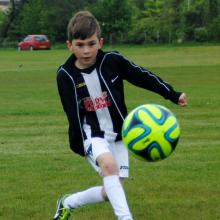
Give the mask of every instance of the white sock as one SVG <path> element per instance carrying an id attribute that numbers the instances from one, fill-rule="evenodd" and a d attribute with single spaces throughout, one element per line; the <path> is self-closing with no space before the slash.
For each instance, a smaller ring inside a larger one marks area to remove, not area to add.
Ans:
<path id="1" fill-rule="evenodd" d="M 119 179 L 119 176 L 115 175 L 111 175 L 113 176 L 107 176 L 103 178 L 104 184 L 104 188 L 110 202 L 114 210 L 115 214 L 118 218 L 120 220 L 131 220 L 133 219 L 129 210 L 127 202 L 124 191 Z"/>
<path id="2" fill-rule="evenodd" d="M 64 200 L 64 207 L 72 208 L 72 209 L 80 207 L 84 205 L 95 203 L 103 202 L 104 200 L 103 196 L 102 195 L 102 186 L 98 186 L 96 187 L 92 187 L 84 191 L 78 192 L 66 197 Z"/>

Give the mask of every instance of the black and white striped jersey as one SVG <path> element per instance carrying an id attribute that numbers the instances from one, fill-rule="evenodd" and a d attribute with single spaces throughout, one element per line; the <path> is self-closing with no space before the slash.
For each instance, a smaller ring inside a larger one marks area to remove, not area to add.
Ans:
<path id="1" fill-rule="evenodd" d="M 127 110 L 124 98 L 124 90 L 123 81 L 126 80 L 137 86 L 157 93 L 170 100 L 175 103 L 178 103 L 178 99 L 181 93 L 176 91 L 167 83 L 150 71 L 134 64 L 117 52 L 105 52 L 99 50 L 96 63 L 88 69 L 82 70 L 77 69 L 74 65 L 76 57 L 72 54 L 67 61 L 58 69 L 57 82 L 59 93 L 63 107 L 67 115 L 69 123 L 69 136 L 70 146 L 73 151 L 81 155 L 85 155 L 83 144 L 85 141 L 91 137 L 102 137 L 108 140 L 121 140 L 121 130 L 124 118 L 127 114 Z"/>
<path id="2" fill-rule="evenodd" d="M 86 138 L 89 139 L 92 137 L 102 137 L 109 141 L 115 141 L 116 139 L 120 139 L 120 135 L 121 127 L 123 121 L 121 117 L 118 116 L 117 110 L 109 93 L 105 85 L 101 81 L 96 64 L 92 67 L 85 70 L 74 70 L 78 73 L 78 77 L 76 77 L 76 87 L 78 99 L 79 107 L 84 110 L 83 130 L 86 134 Z"/>

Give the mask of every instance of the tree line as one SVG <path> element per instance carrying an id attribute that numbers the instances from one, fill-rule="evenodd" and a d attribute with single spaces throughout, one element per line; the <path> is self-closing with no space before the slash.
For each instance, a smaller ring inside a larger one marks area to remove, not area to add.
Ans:
<path id="1" fill-rule="evenodd" d="M 107 43 L 133 43 L 137 44 L 150 43 L 154 43 L 195 42 L 220 42 L 220 0 L 19 0 L 21 1 L 11 0 L 11 7 L 4 16 L 0 15 L 0 39 L 2 42 L 7 41 L 15 41 L 23 37 L 28 34 L 34 33 L 45 34 L 49 36 L 52 41 L 57 42 L 64 42 L 66 39 L 66 28 L 68 21 L 73 14 L 80 10 L 89 10 L 96 16 L 100 23 L 102 30 L 102 34 Z"/>

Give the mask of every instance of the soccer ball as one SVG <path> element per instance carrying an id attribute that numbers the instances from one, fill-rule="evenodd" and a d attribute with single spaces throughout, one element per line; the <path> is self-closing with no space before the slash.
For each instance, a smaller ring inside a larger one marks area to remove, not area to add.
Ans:
<path id="1" fill-rule="evenodd" d="M 124 143 L 130 151 L 140 159 L 143 159 L 147 161 L 156 161 L 164 159 L 168 157 L 174 150 L 178 142 L 180 135 L 180 128 L 177 120 L 173 113 L 168 109 L 163 106 L 155 104 L 146 104 L 140 106 L 136 108 L 128 114 L 124 121 L 122 129 L 122 139 Z"/>

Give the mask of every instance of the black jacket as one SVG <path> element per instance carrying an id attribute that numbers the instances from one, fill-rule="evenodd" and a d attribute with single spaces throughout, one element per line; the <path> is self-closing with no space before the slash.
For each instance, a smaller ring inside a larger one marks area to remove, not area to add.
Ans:
<path id="1" fill-rule="evenodd" d="M 168 99 L 177 104 L 181 93 L 174 91 L 174 89 L 160 78 L 153 73 L 141 67 L 136 65 L 125 58 L 120 54 L 116 52 L 104 52 L 100 49 L 97 56 L 97 60 L 93 68 L 96 68 L 100 79 L 100 83 L 106 87 L 117 110 L 118 115 L 122 122 L 118 122 L 121 127 L 124 119 L 127 114 L 127 110 L 124 99 L 123 80 L 126 80 L 135 85 L 142 88 L 158 93 L 166 99 Z M 69 140 L 71 149 L 75 152 L 83 156 L 85 155 L 83 144 L 86 136 L 82 126 L 83 124 L 84 114 L 79 105 L 79 101 L 77 93 L 77 87 L 75 79 L 74 64 L 76 57 L 72 54 L 65 64 L 61 65 L 58 70 L 57 79 L 58 90 L 64 110 L 66 113 L 69 123 Z"/>

